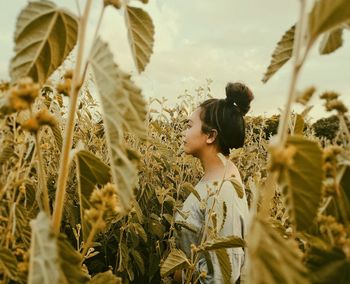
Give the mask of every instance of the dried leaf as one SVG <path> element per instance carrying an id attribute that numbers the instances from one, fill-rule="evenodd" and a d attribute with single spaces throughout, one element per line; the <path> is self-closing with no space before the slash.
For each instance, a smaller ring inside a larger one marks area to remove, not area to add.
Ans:
<path id="1" fill-rule="evenodd" d="M 29 2 L 27 6 L 23 9 L 18 17 L 15 34 L 15 57 L 11 60 L 10 69 L 10 75 L 13 82 L 20 78 L 28 76 L 33 78 L 33 80 L 42 83 L 60 66 L 76 44 L 78 29 L 78 20 L 74 15 L 67 11 L 57 7 L 52 1 L 40 1 L 36 2 Z"/>
<path id="2" fill-rule="evenodd" d="M 113 182 L 118 185 L 118 194 L 122 205 L 126 211 L 130 209 L 133 196 L 133 190 L 136 185 L 138 179 L 137 174 L 137 167 L 135 160 L 130 160 L 128 156 L 128 151 L 124 145 L 123 136 L 125 130 L 132 132 L 143 138 L 146 134 L 146 129 L 144 121 L 147 114 L 144 101 L 140 89 L 136 87 L 127 74 L 120 70 L 113 60 L 113 56 L 107 45 L 98 38 L 94 46 L 90 62 L 93 70 L 101 99 L 103 118 L 105 126 L 107 143 L 109 152 L 112 176 Z"/>
<path id="3" fill-rule="evenodd" d="M 83 238 L 86 242 L 90 229 L 90 224 L 86 221 L 84 217 L 84 213 L 85 209 L 89 209 L 91 205 L 89 201 L 90 196 L 93 190 L 97 184 L 104 185 L 110 181 L 111 177 L 110 172 L 110 168 L 97 157 L 91 153 L 85 150 L 81 150 L 76 153 L 75 157 L 77 169 L 80 206 L 81 222 L 82 226 Z"/>
<path id="4" fill-rule="evenodd" d="M 13 254 L 11 250 L 8 249 L 3 247 L 4 248 L 0 248 L 0 266 L 6 276 L 13 280 L 17 280 L 17 262 L 16 258 Z"/>
<path id="5" fill-rule="evenodd" d="M 342 34 L 343 34 L 343 28 L 339 28 L 332 31 L 330 31 L 324 34 L 321 42 L 319 47 L 319 51 L 321 55 L 329 54 L 333 52 L 342 46 L 343 42 Z"/>
<path id="6" fill-rule="evenodd" d="M 160 273 L 162 277 L 164 277 L 179 269 L 184 269 L 190 267 L 190 263 L 186 256 L 184 252 L 178 249 L 173 249 L 169 254 L 165 261 L 164 262 L 161 266 Z"/>
<path id="7" fill-rule="evenodd" d="M 295 29 L 295 25 L 293 25 L 283 36 L 281 40 L 277 43 L 277 45 L 272 55 L 271 63 L 268 67 L 266 72 L 262 80 L 262 82 L 266 83 L 288 60 L 292 57 L 294 41 Z"/>
<path id="8" fill-rule="evenodd" d="M 313 44 L 319 36 L 325 32 L 332 30 L 340 26 L 345 23 L 350 21 L 350 2 L 347 0 L 319 0 L 315 2 L 315 3 L 309 15 L 308 24 L 308 37 L 309 45 Z"/>
<path id="9" fill-rule="evenodd" d="M 144 70 L 147 64 L 149 63 L 150 57 L 153 51 L 154 37 L 154 26 L 151 18 L 147 12 L 140 8 L 126 6 L 125 13 L 125 19 L 128 32 L 128 36 L 130 45 L 135 63 L 140 74 Z"/>

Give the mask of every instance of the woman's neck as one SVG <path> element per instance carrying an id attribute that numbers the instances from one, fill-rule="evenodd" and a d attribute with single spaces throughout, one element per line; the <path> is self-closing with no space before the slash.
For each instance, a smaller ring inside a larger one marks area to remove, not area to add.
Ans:
<path id="1" fill-rule="evenodd" d="M 210 152 L 208 153 L 207 153 L 201 157 L 200 156 L 200 160 L 204 170 L 204 173 L 203 180 L 215 180 L 223 178 L 225 172 L 224 165 L 220 158 L 218 157 L 217 152 Z"/>

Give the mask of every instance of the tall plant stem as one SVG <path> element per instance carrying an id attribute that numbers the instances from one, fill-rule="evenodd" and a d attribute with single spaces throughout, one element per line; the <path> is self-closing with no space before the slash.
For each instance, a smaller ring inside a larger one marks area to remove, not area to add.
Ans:
<path id="1" fill-rule="evenodd" d="M 307 56 L 308 52 L 310 48 L 310 43 L 307 45 L 303 55 L 301 55 L 301 50 L 304 44 L 304 37 L 305 33 L 307 16 L 306 11 L 306 4 L 307 0 L 300 0 L 300 11 L 299 20 L 296 27 L 295 35 L 295 39 L 293 49 L 293 55 L 294 61 L 291 81 L 290 82 L 288 96 L 284 111 L 281 116 L 278 128 L 277 136 L 277 140 L 274 141 L 272 146 L 274 147 L 283 148 L 287 140 L 288 130 L 288 124 L 291 114 L 292 105 L 295 100 L 296 92 L 296 88 L 301 68 Z M 261 216 L 266 219 L 270 216 L 269 211 L 271 201 L 275 193 L 275 186 L 277 182 L 279 175 L 277 172 L 271 172 L 267 178 L 265 185 L 263 189 L 264 194 L 262 197 L 261 209 L 262 208 Z"/>
<path id="2" fill-rule="evenodd" d="M 78 37 L 77 58 L 70 93 L 71 94 L 70 99 L 68 118 L 66 126 L 63 146 L 59 169 L 58 182 L 54 210 L 53 212 L 52 225 L 54 232 L 59 233 L 62 216 L 64 202 L 66 189 L 66 185 L 69 167 L 69 155 L 72 145 L 75 117 L 78 95 L 81 83 L 80 76 L 82 65 L 83 54 L 86 29 L 88 16 L 92 5 L 92 0 L 87 0 L 87 1 L 83 15 L 80 19 Z"/>
<path id="3" fill-rule="evenodd" d="M 297 83 L 301 68 L 306 58 L 307 53 L 310 48 L 306 48 L 304 56 L 300 56 L 303 43 L 303 38 L 305 29 L 306 19 L 306 0 L 300 0 L 300 14 L 299 21 L 296 28 L 294 47 L 293 48 L 294 62 L 291 81 L 289 87 L 288 96 L 284 111 L 279 124 L 277 137 L 278 137 L 277 143 L 283 147 L 287 139 L 288 122 L 291 114 L 292 105 L 295 100 L 296 90 Z"/>

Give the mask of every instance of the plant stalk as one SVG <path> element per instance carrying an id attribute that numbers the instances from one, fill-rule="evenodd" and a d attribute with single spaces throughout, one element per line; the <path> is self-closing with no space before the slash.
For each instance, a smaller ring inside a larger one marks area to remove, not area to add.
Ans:
<path id="1" fill-rule="evenodd" d="M 300 0 L 300 18 L 296 28 L 295 39 L 293 50 L 294 56 L 294 63 L 292 77 L 289 87 L 289 91 L 287 100 L 284 112 L 282 114 L 278 129 L 278 135 L 277 133 L 278 140 L 278 144 L 282 147 L 284 146 L 287 139 L 288 123 L 291 112 L 292 105 L 295 100 L 296 92 L 296 87 L 300 71 L 303 64 L 306 58 L 306 55 L 309 49 L 307 48 L 304 55 L 300 60 L 300 55 L 302 46 L 306 20 L 306 0 Z"/>
<path id="2" fill-rule="evenodd" d="M 59 233 L 64 203 L 66 188 L 66 184 L 68 176 L 69 166 L 69 155 L 72 145 L 74 126 L 78 95 L 80 88 L 80 76 L 82 65 L 83 54 L 85 37 L 88 16 L 92 5 L 92 0 L 87 0 L 83 16 L 80 19 L 78 35 L 78 40 L 77 59 L 73 76 L 72 84 L 70 92 L 71 95 L 69 108 L 68 119 L 65 131 L 64 141 L 60 163 L 57 189 L 52 221 L 52 226 L 55 233 Z"/>

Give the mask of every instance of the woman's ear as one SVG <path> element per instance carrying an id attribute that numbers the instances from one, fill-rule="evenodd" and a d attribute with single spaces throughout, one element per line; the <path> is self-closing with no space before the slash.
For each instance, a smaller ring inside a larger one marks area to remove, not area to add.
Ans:
<path id="1" fill-rule="evenodd" d="M 216 129 L 212 129 L 207 135 L 207 139 L 206 142 L 207 144 L 211 144 L 214 143 L 218 134 L 217 130 Z"/>

